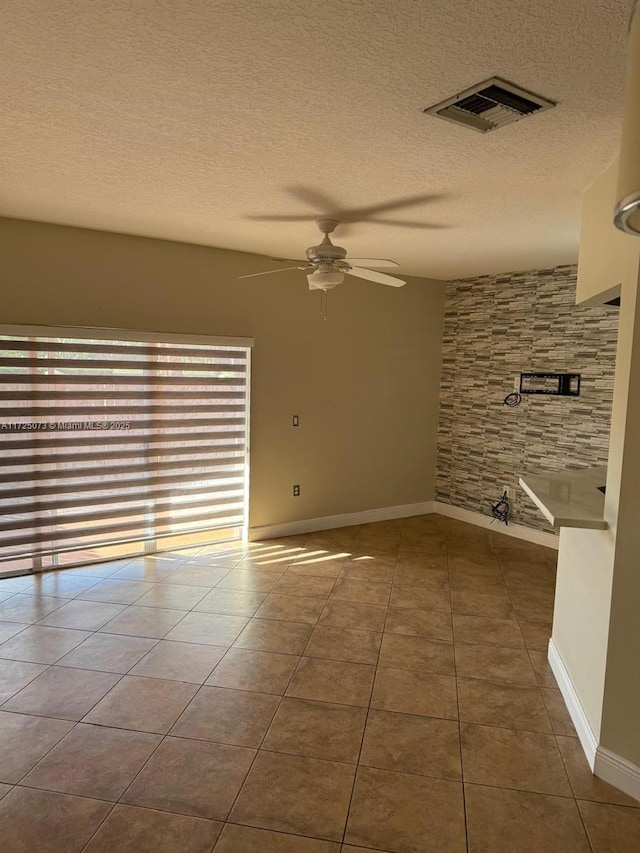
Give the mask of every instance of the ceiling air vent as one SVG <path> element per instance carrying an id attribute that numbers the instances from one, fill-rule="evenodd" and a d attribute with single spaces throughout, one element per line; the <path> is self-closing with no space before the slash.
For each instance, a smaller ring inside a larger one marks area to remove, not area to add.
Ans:
<path id="1" fill-rule="evenodd" d="M 494 77 L 424 110 L 424 112 L 484 133 L 495 130 L 526 117 L 555 106 L 554 102 L 527 91 L 499 78 Z"/>

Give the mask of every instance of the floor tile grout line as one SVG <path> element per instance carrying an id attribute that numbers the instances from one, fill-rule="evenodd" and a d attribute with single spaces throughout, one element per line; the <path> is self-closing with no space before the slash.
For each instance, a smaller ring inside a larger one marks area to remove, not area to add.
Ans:
<path id="1" fill-rule="evenodd" d="M 196 690 L 196 691 L 189 701 L 178 715 L 174 721 L 169 727 L 168 731 L 164 733 L 159 733 L 161 737 L 158 743 L 155 748 L 144 763 L 131 781 L 127 786 L 118 800 L 105 818 L 96 829 L 96 830 L 87 843 L 81 850 L 85 851 L 88 845 L 95 836 L 108 817 L 118 804 L 123 804 L 123 799 L 126 795 L 127 791 L 133 786 L 140 775 L 164 742 L 170 736 L 169 733 L 179 718 L 193 700 L 199 694 L 200 690 L 203 685 L 201 685 L 200 689 Z M 208 678 L 214 670 L 216 666 L 214 666 L 209 674 Z M 131 731 L 129 728 L 125 730 Z M 118 680 L 117 684 L 121 682 Z M 106 694 L 104 698 L 109 694 Z M 160 641 L 158 639 L 158 644 Z M 154 648 L 158 645 L 156 644 Z M 119 726 L 115 728 L 120 728 Z M 217 839 L 214 846 L 217 842 Z"/>
<path id="2" fill-rule="evenodd" d="M 379 663 L 388 615 L 391 596 L 391 591 L 396 574 L 397 568 L 397 554 L 400 547 L 399 542 L 394 565 L 392 583 L 385 611 L 384 621 L 382 627 L 382 634 L 373 676 L 361 739 L 355 769 L 349 800 L 345 816 L 345 820 L 341 843 L 341 846 L 345 844 L 348 832 L 349 822 L 357 784 L 358 780 L 359 768 L 366 765 L 361 765 L 361 758 L 367 731 L 372 702 L 379 669 Z"/>
<path id="3" fill-rule="evenodd" d="M 593 853 L 597 853 L 596 849 L 592 843 L 590 835 L 577 799 L 574 800 L 579 819 L 583 829 L 586 840 L 590 850 Z"/>
<path id="4" fill-rule="evenodd" d="M 247 772 L 235 798 L 233 803 L 230 808 L 225 819 L 225 824 L 227 823 L 230 816 L 244 789 L 248 779 L 272 727 L 275 719 L 286 697 L 287 692 L 299 668 L 313 633 L 313 628 L 300 656 L 297 664 L 290 676 L 287 685 L 284 689 L 274 713 L 257 749 L 253 760 Z M 324 606 L 314 624 L 314 628 L 318 625 L 321 614 L 325 610 Z M 285 754 L 275 752 L 272 754 Z M 335 586 L 335 582 L 336 578 L 332 587 Z M 305 756 L 296 756 L 300 758 Z M 354 778 L 355 780 L 355 771 Z"/>
<path id="5" fill-rule="evenodd" d="M 112 807 L 99 824 L 79 853 L 83 853 L 98 833 L 107 820 L 115 810 L 117 806 L 121 804 L 121 797 L 116 802 L 112 802 Z M 133 781 L 135 780 L 144 767 L 155 753 L 165 738 L 162 738 L 158 744 L 136 776 Z M 130 786 L 129 784 L 122 795 L 123 797 Z"/>
<path id="6" fill-rule="evenodd" d="M 24 632 L 27 628 L 32 627 L 32 624 L 24 623 L 20 623 L 8 622 L 5 624 L 18 624 L 23 625 L 17 632 L 2 643 L 0 643 L 0 649 L 4 642 L 8 642 L 8 640 L 12 640 L 19 635 Z M 0 658 L 0 660 L 12 660 L 14 659 L 8 658 Z M 22 661 L 26 663 L 32 663 L 29 661 Z"/>
<path id="7" fill-rule="evenodd" d="M 14 711 L 5 711 L 4 713 L 16 714 L 44 719 L 56 720 L 76 724 L 90 725 L 101 728 L 113 728 L 143 734 L 169 735 L 173 737 L 179 737 L 183 739 L 224 744 L 231 746 L 243 746 L 239 744 L 230 743 L 223 741 L 216 741 L 193 737 L 171 734 L 171 728 L 167 733 L 121 726 L 110 723 L 104 723 L 86 720 L 83 716 L 80 720 L 72 720 L 68 718 L 58 717 L 30 712 Z M 361 710 L 365 710 L 367 706 L 361 705 L 351 705 L 334 701 L 330 702 L 313 699 L 308 700 L 297 697 L 287 696 L 283 694 L 267 693 L 260 691 L 251 691 L 235 688 L 204 684 L 198 685 L 191 683 L 191 686 L 198 687 L 198 689 L 188 704 L 190 704 L 203 687 L 214 687 L 218 689 L 248 693 L 284 699 L 295 699 L 329 705 L 337 705 L 342 708 Z M 458 722 L 453 718 L 419 714 L 412 714 L 398 711 L 388 712 L 383 709 L 372 708 L 371 710 L 379 710 L 407 717 L 413 717 L 444 722 Z M 498 726 L 486 726 L 492 728 L 506 728 Z M 180 713 L 178 717 L 187 709 L 188 705 Z M 509 731 L 521 731 L 514 729 L 505 729 Z M 545 734 L 538 732 L 530 732 L 534 734 Z M 176 684 L 181 683 L 188 684 L 185 682 L 175 682 Z M 341 763 L 350 764 L 350 762 L 337 762 Z M 472 723 L 470 725 L 485 725 Z M 147 678 L 145 675 L 138 678 Z M 282 753 L 286 755 L 295 753 Z M 244 747 L 251 749 L 256 747 Z M 421 774 L 408 774 L 412 775 L 423 775 Z M 330 760 L 328 759 L 316 759 L 320 760 Z M 269 750 L 275 752 L 278 750 Z"/>
<path id="8" fill-rule="evenodd" d="M 583 797 L 576 798 L 573 794 L 569 795 L 556 793 L 551 793 L 530 788 L 509 786 L 471 780 L 463 781 L 444 776 L 429 776 L 396 769 L 391 770 L 370 765 L 355 764 L 348 762 L 311 757 L 310 760 L 328 764 L 337 764 L 354 769 L 361 767 L 366 769 L 379 770 L 386 774 L 421 779 L 429 779 L 503 791 L 509 791 L 575 802 L 592 803 L 596 805 L 610 806 L 627 810 L 632 813 L 637 813 L 640 807 L 611 803 L 601 800 L 593 800 Z M 168 809 L 140 805 L 124 802 L 122 798 L 164 740 L 170 737 L 175 737 L 181 740 L 204 744 L 211 743 L 221 746 L 237 746 L 226 742 L 212 741 L 203 741 L 196 738 L 186 738 L 168 734 L 164 735 L 158 735 L 161 739 L 154 751 L 134 778 L 127 786 L 119 800 L 114 800 L 82 794 L 72 793 L 30 785 L 24 785 L 22 780 L 17 783 L 3 783 L 12 788 L 24 788 L 56 794 L 63 796 L 75 797 L 137 808 L 147 809 L 160 812 L 194 817 L 202 820 L 223 821 L 229 819 L 215 818 L 208 818 Z M 253 751 L 264 751 L 270 754 L 304 758 L 309 757 L 293 753 L 285 753 L 270 749 L 251 747 L 239 747 L 237 748 Z M 71 731 L 52 747 L 52 752 Z M 268 829 L 265 827 L 253 827 L 257 829 Z M 315 836 L 301 836 L 305 837 L 317 837 Z M 133 730 L 121 730 L 137 732 Z M 270 829 L 267 831 L 279 831 Z"/>
<path id="9" fill-rule="evenodd" d="M 268 726 L 263 735 L 259 745 L 256 749 L 254 757 L 231 805 L 224 820 L 225 824 L 232 813 L 244 789 L 248 779 L 261 751 L 263 745 L 273 724 L 273 722 L 279 710 L 282 705 L 288 689 L 297 671 L 303 656 L 301 654 L 299 660 L 291 674 L 272 717 Z M 308 639 L 305 649 L 309 641 Z"/>
<path id="10" fill-rule="evenodd" d="M 449 558 L 447 552 L 447 574 L 450 605 L 452 609 L 452 632 L 454 664 L 456 697 L 457 711 L 458 717 L 457 721 L 458 735 L 458 752 L 460 764 L 460 775 L 462 802 L 466 849 L 470 850 L 470 843 L 468 827 L 468 810 L 465 786 L 465 782 L 464 763 L 462 751 L 462 722 L 460 716 L 460 706 L 458 676 L 458 670 L 456 652 L 456 642 L 453 624 L 453 599 L 451 587 L 451 577 L 449 565 Z"/>
<path id="11" fill-rule="evenodd" d="M 567 777 L 569 781 L 569 786 L 572 793 L 574 804 L 588 844 L 591 852 L 596 853 L 593 846 L 581 811 L 579 807 L 578 800 L 575 789 L 568 770 L 567 763 L 559 747 L 558 741 L 558 737 L 556 734 L 555 739 L 557 748 Z"/>
<path id="12" fill-rule="evenodd" d="M 515 608 L 512 596 L 505 578 L 503 567 L 498 555 L 496 555 L 496 561 L 509 599 L 510 605 L 513 611 L 517 625 L 524 642 L 524 637 L 520 625 L 520 621 L 517 609 Z M 553 731 L 553 724 L 547 709 L 538 679 L 529 651 L 525 644 L 525 648 L 530 667 L 534 675 L 535 680 L 541 695 L 545 711 L 552 733 Z"/>
<path id="13" fill-rule="evenodd" d="M 138 661 L 129 668 L 126 673 L 106 673 L 104 674 L 119 675 L 120 677 L 104 696 L 101 697 L 91 708 L 80 720 L 74 721 L 76 725 L 84 720 L 88 715 L 94 709 L 96 705 L 108 696 L 111 692 L 123 679 L 133 667 L 137 665 Z M 47 669 L 40 673 L 32 679 L 32 681 L 40 675 L 44 675 L 44 673 L 48 671 L 49 668 L 59 665 L 59 661 L 68 653 L 66 653 L 63 655 L 56 661 L 48 665 Z M 20 693 L 24 689 L 29 686 L 32 682 L 30 682 L 14 694 L 4 703 L 0 706 L 0 710 L 3 710 L 5 705 Z M 88 632 L 91 636 L 95 636 L 96 634 L 103 633 L 108 633 L 100 630 L 111 620 L 109 619 L 99 628 L 93 630 Z M 170 628 L 163 637 L 159 638 L 143 638 L 146 639 L 157 639 L 157 641 L 150 651 L 158 645 L 161 640 L 168 635 L 173 628 Z M 83 668 L 77 667 L 65 667 L 71 669 L 78 670 L 82 671 Z M 132 636 L 130 635 L 115 634 L 117 635 L 108 635 L 111 636 Z M 81 645 L 84 641 L 90 639 L 87 637 L 82 641 L 75 648 Z M 86 670 L 92 672 L 98 671 L 96 672 L 103 672 L 100 670 Z M 133 606 L 133 604 L 128 604 L 125 609 Z M 185 612 L 185 616 L 192 611 L 190 610 Z M 31 716 L 42 716 L 44 715 L 31 714 Z M 184 619 L 181 619 L 176 625 L 180 623 Z M 63 629 L 66 630 L 75 630 L 73 629 Z M 69 652 L 73 651 L 75 649 L 71 649 Z M 207 678 L 212 674 L 210 672 Z M 81 629 L 74 629 L 77 630 L 83 630 Z M 202 644 L 205 645 L 210 645 L 208 644 Z M 137 676 L 140 677 L 145 677 L 143 676 Z M 160 608 L 155 608 L 156 610 Z M 120 612 L 125 612 L 124 610 Z M 56 717 L 52 719 L 57 719 Z M 151 608 L 149 609 L 155 609 Z M 69 602 L 64 602 L 67 603 Z M 177 626 L 172 626 L 175 627 Z M 213 668 L 212 671 L 213 673 Z M 60 718 L 63 719 L 65 718 Z"/>
<path id="14" fill-rule="evenodd" d="M 557 736 L 555 732 L 554 725 L 550 715 L 544 698 L 543 687 L 540 683 L 537 672 L 535 670 L 529 649 L 525 643 L 525 647 L 530 666 L 533 671 L 542 700 L 551 731 L 554 737 L 557 752 L 560 757 L 562 766 L 570 789 L 573 793 L 573 787 L 567 769 L 557 742 Z M 516 608 L 515 608 L 510 587 L 505 577 L 502 562 L 498 554 L 496 554 L 496 559 L 509 599 L 510 603 L 515 615 L 515 620 L 517 623 L 524 642 L 524 635 L 521 628 L 520 622 L 522 621 Z"/>
<path id="15" fill-rule="evenodd" d="M 83 853 L 87 848 L 89 844 L 93 839 L 103 825 L 114 811 L 118 803 L 110 803 L 111 807 L 107 813 L 104 817 L 99 823 L 95 830 L 90 837 L 85 845 L 79 851 L 79 853 Z"/>
<path id="16" fill-rule="evenodd" d="M 330 840 L 323 837 L 311 835 L 303 835 L 298 832 L 280 830 L 276 829 L 267 829 L 236 821 L 231 821 L 227 819 L 223 823 L 223 829 L 226 825 L 242 827 L 260 832 L 268 832 L 288 838 L 292 837 L 298 839 L 309 841 L 310 840 L 319 841 L 341 846 L 341 841 Z M 222 835 L 222 830 L 216 842 L 216 846 L 218 844 Z M 211 853 L 215 852 L 215 844 L 213 850 Z M 363 849 L 363 853 L 368 852 Z"/>
<path id="17" fill-rule="evenodd" d="M 531 788 L 507 786 L 508 785 L 498 785 L 494 783 L 482 782 L 471 780 L 467 780 L 463 784 L 477 787 L 490 788 L 494 790 L 519 792 L 525 794 L 532 794 L 537 796 L 548 797 L 568 801 L 575 801 L 573 794 L 569 795 L 556 793 L 550 793 L 546 791 L 542 791 Z"/>
<path id="18" fill-rule="evenodd" d="M 55 748 L 82 723 L 83 723 L 86 717 L 96 706 L 100 702 L 109 695 L 114 688 L 120 683 L 124 675 L 120 675 L 118 679 L 106 693 L 96 701 L 86 713 L 80 719 L 74 720 L 69 720 L 65 718 L 49 717 L 43 715 L 31 714 L 25 714 L 28 716 L 36 716 L 45 719 L 61 719 L 73 723 L 71 729 L 45 754 L 47 755 Z M 22 778 L 22 780 L 43 761 L 46 756 L 42 756 L 30 769 Z M 17 714 L 22 712 L 13 712 Z"/>
<path id="19" fill-rule="evenodd" d="M 112 670 L 102 670 L 95 668 L 76 666 L 71 666 L 63 661 L 65 656 L 73 652 L 83 644 L 81 643 L 69 652 L 65 653 L 61 658 L 51 664 L 43 664 L 46 666 L 56 666 L 65 668 L 86 670 L 92 672 L 103 672 L 109 674 L 114 674 L 127 675 L 153 651 L 160 642 L 173 642 L 177 643 L 182 642 L 186 645 L 198 645 L 202 648 L 223 648 L 225 647 L 211 644 L 199 644 L 192 641 L 187 641 L 177 640 L 169 641 L 162 638 L 143 638 L 136 635 L 114 634 L 110 634 L 106 636 L 123 637 L 134 639 L 147 639 L 154 640 L 154 646 L 145 653 L 140 660 L 131 665 L 128 670 L 122 673 L 115 672 Z M 512 685 L 518 687 L 536 689 L 540 690 L 539 685 L 522 682 L 516 682 L 470 675 L 471 676 L 464 676 L 464 680 L 479 680 L 488 682 L 497 685 Z M 175 678 L 170 678 L 161 675 L 157 676 L 151 676 L 144 674 L 139 677 L 174 681 L 182 683 L 201 684 L 204 682 Z M 349 660 L 344 660 L 340 658 L 327 657 L 320 655 L 311 655 L 311 657 L 321 660 L 343 662 L 371 666 L 371 664 L 364 662 Z M 420 670 L 413 667 L 404 667 L 396 665 L 393 666 L 387 665 L 384 668 L 400 669 L 404 671 L 417 671 L 429 673 L 429 670 Z M 445 645 L 455 645 L 447 641 L 426 638 L 428 642 Z M 225 655 L 232 648 L 239 648 L 232 646 L 226 647 Z M 285 652 L 281 652 L 278 654 L 288 654 L 292 657 L 299 657 L 295 655 Z M 413 639 L 413 635 L 393 635 L 401 637 L 407 636 Z M 381 632 L 369 632 L 367 631 L 363 633 L 379 634 Z M 93 634 L 99 634 L 102 632 L 97 631 Z M 414 639 L 423 639 L 421 636 Z M 478 645 L 476 644 L 464 644 L 467 645 Z M 443 673 L 441 674 L 447 675 L 450 673 Z M 87 640 L 92 639 L 89 636 Z M 207 679 L 211 674 L 210 672 Z"/>
<path id="20" fill-rule="evenodd" d="M 56 664 L 33 664 L 36 665 L 46 666 L 44 670 L 36 675 L 25 685 L 24 685 L 17 691 L 0 705 L 0 712 L 3 711 L 10 713 L 22 713 L 20 712 L 14 712 L 7 710 L 5 711 L 5 705 L 27 687 L 31 685 L 35 679 L 44 674 Z M 18 661 L 21 663 L 33 663 L 28 661 Z M 31 716 L 39 716 L 35 715 L 31 714 Z"/>
<path id="21" fill-rule="evenodd" d="M 40 757 L 32 767 L 30 767 L 18 782 L 12 783 L 16 786 L 23 787 L 31 787 L 22 785 L 25 778 L 34 770 L 35 770 L 42 761 L 75 730 L 79 723 L 79 721 L 63 721 L 66 722 L 72 722 L 73 724 L 69 730 Z M 59 718 L 40 718 L 43 719 L 52 719 L 56 720 Z"/>
<path id="22" fill-rule="evenodd" d="M 460 783 L 461 779 L 443 775 L 420 773 L 408 770 L 391 769 L 372 764 L 363 763 L 360 759 L 353 761 L 347 761 L 339 759 L 328 759 L 315 756 L 308 756 L 294 752 L 286 752 L 282 750 L 261 746 L 260 751 L 276 755 L 285 755 L 293 757 L 306 758 L 322 763 L 337 764 L 356 770 L 361 767 L 366 769 L 377 770 L 386 773 L 423 779 L 433 779 L 441 781 Z M 366 730 L 366 718 L 361 740 L 363 743 Z M 220 744 L 233 746 L 236 744 L 226 744 L 225 742 L 213 741 Z M 421 717 L 426 720 L 437 719 L 429 717 Z M 316 704 L 333 704 L 318 702 Z M 380 709 L 371 708 L 370 710 L 375 711 Z M 356 710 L 367 710 L 363 707 Z M 444 722 L 455 722 L 450 719 Z M 198 740 L 194 738 L 185 738 L 192 740 Z M 306 701 L 317 701 L 315 700 L 302 700 Z M 354 706 L 342 706 L 346 707 L 356 707 Z"/>
<path id="23" fill-rule="evenodd" d="M 488 682 L 495 685 L 504 685 L 522 688 L 527 688 L 540 690 L 542 689 L 536 681 L 520 681 L 510 680 L 496 676 L 489 676 L 474 674 L 463 674 L 455 676 L 463 681 L 479 681 Z M 456 644 L 452 644 L 472 647 L 477 646 L 490 649 L 499 649 L 499 646 L 479 644 L 468 644 L 464 643 Z M 524 651 L 526 650 L 514 649 L 514 651 Z"/>
<path id="24" fill-rule="evenodd" d="M 170 735 L 171 729 L 188 706 L 198 694 L 201 690 L 197 690 L 196 692 L 189 702 L 178 716 L 167 733 L 162 734 L 161 738 L 156 747 L 127 786 L 117 802 L 114 803 L 112 808 L 98 826 L 92 835 L 82 849 L 82 851 L 86 850 L 88 846 L 111 814 L 115 810 L 116 806 L 122 804 L 127 805 L 122 802 L 123 798 L 135 782 L 149 762 L 156 753 L 160 747 Z M 217 838 L 210 852 L 212 853 L 217 843 L 218 839 Z M 153 648 L 157 646 L 160 641 L 160 638 L 155 646 Z M 215 667 L 210 671 L 213 672 Z M 206 677 L 210 677 L 211 673 Z M 133 731 L 128 729 L 127 729 L 127 731 Z"/>
<path id="25" fill-rule="evenodd" d="M 568 771 L 567 762 L 564 757 L 559 747 L 558 740 L 559 735 L 554 735 L 558 749 L 560 753 L 561 760 L 568 778 L 569 778 L 569 782 L 570 788 L 572 792 L 573 798 L 577 801 L 578 798 L 576 794 L 575 789 Z"/>

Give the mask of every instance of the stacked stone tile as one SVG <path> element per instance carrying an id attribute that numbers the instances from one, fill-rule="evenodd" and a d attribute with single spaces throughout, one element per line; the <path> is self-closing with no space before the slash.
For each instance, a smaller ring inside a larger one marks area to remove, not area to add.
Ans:
<path id="1" fill-rule="evenodd" d="M 584 307 L 575 305 L 576 266 L 562 266 L 551 269 L 459 280 L 448 284 L 444 334 L 438 445 L 436 500 L 490 516 L 490 505 L 500 497 L 502 484 L 515 485 L 522 474 L 602 465 L 607 463 L 619 310 L 614 306 Z M 514 379 L 522 372 L 580 372 L 582 380 L 580 397 L 524 396 L 521 405 L 512 409 L 502 404 L 505 396 L 514 389 Z M 518 488 L 512 508 L 512 521 L 546 531 L 549 526 L 527 496 Z"/>

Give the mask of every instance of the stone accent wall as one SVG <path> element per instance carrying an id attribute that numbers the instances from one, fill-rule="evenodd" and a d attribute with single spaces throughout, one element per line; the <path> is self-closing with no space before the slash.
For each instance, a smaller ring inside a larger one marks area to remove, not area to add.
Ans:
<path id="1" fill-rule="evenodd" d="M 517 485 L 519 476 L 543 471 L 590 467 L 607 463 L 619 309 L 611 306 L 592 308 L 575 306 L 576 266 L 563 266 L 552 269 L 452 281 L 448 284 L 443 346 L 436 500 L 491 516 L 490 506 L 500 498 L 502 485 L 517 487 L 511 521 L 541 530 L 551 528 L 525 493 Z M 580 372 L 582 381 L 579 398 L 526 395 L 515 409 L 503 405 L 504 396 L 514 389 L 514 378 L 522 372 Z"/>

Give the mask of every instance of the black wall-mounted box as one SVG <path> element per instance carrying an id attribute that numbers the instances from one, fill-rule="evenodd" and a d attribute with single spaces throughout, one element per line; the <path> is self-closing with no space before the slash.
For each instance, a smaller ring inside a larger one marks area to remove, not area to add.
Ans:
<path id="1" fill-rule="evenodd" d="M 537 394 L 559 396 L 579 396 L 581 375 L 577 373 L 520 373 L 520 394 Z"/>

